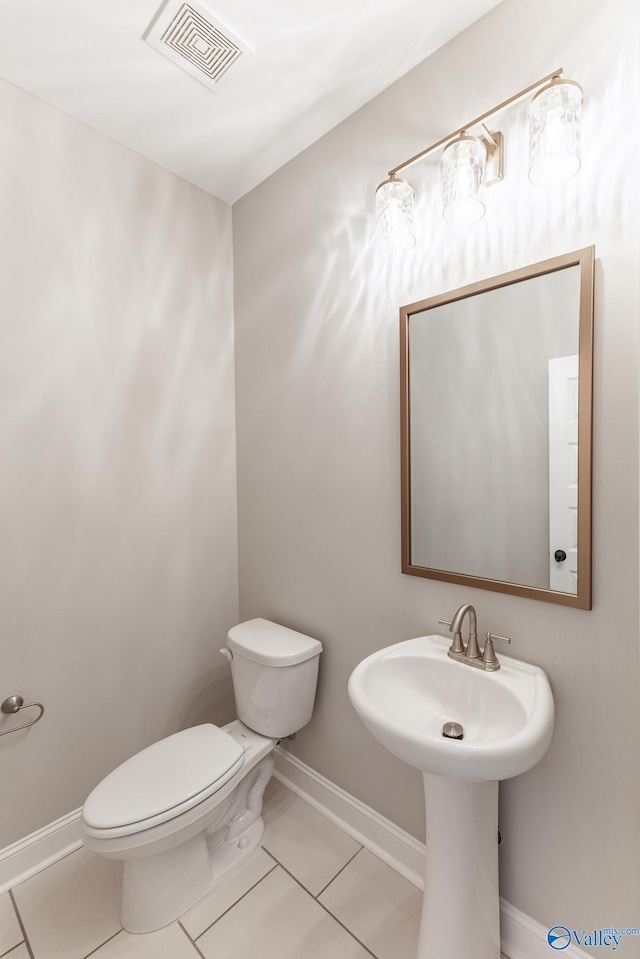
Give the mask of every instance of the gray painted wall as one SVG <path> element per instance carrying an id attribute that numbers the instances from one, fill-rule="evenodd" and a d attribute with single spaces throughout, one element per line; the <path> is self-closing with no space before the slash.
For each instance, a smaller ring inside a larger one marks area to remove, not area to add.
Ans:
<path id="1" fill-rule="evenodd" d="M 386 753 L 361 726 L 346 697 L 347 678 L 357 662 L 377 648 L 437 629 L 437 621 L 468 600 L 478 608 L 479 628 L 513 636 L 512 655 L 542 665 L 551 679 L 557 706 L 556 732 L 549 753 L 534 770 L 501 786 L 501 894 L 541 923 L 561 923 L 587 928 L 638 921 L 638 756 L 640 678 L 638 658 L 638 127 L 638 44 L 638 11 L 636 1 L 507 0 L 235 205 L 234 229 L 241 617 L 264 615 L 318 637 L 325 644 L 315 718 L 290 747 L 302 760 L 412 833 L 424 837 L 421 776 Z M 590 244 L 596 244 L 594 467 L 594 609 L 579 611 L 400 574 L 398 306 Z M 559 66 L 583 84 L 587 94 L 582 175 L 554 196 L 528 186 L 526 106 L 505 114 L 499 125 L 507 138 L 509 178 L 489 191 L 487 216 L 469 232 L 452 230 L 441 220 L 437 160 L 415 167 L 410 176 L 420 193 L 418 246 L 399 262 L 387 260 L 375 249 L 372 193 L 389 168 Z"/>
<path id="2" fill-rule="evenodd" d="M 91 788 L 110 770 L 144 746 L 179 729 L 211 718 L 226 721 L 233 709 L 228 673 L 216 651 L 238 616 L 233 357 L 231 214 L 229 207 L 128 150 L 5 83 L 0 84 L 0 114 L 6 135 L 0 158 L 0 260 L 2 267 L 0 450 L 0 700 L 14 693 L 45 704 L 45 716 L 35 728 L 0 739 L 1 782 L 15 784 L 0 797 L 0 849 L 80 806 Z M 14 717 L 1 717 L 0 728 L 16 725 Z"/>

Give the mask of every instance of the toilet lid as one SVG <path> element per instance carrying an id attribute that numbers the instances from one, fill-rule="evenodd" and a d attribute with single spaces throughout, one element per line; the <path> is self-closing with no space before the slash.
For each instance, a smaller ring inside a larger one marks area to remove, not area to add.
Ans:
<path id="1" fill-rule="evenodd" d="M 230 650 L 258 664 L 273 667 L 285 667 L 301 663 L 319 656 L 322 651 L 322 644 L 315 639 L 291 629 L 261 618 L 256 618 L 234 626 L 228 633 L 228 645 Z"/>
<path id="2" fill-rule="evenodd" d="M 156 743 L 138 753 L 111 772 L 89 795 L 83 808 L 83 820 L 94 828 L 108 829 L 143 821 L 159 815 L 187 802 L 195 796 L 200 803 L 227 782 L 242 764 L 243 749 L 233 738 L 212 724 L 204 724 L 179 732 Z"/>

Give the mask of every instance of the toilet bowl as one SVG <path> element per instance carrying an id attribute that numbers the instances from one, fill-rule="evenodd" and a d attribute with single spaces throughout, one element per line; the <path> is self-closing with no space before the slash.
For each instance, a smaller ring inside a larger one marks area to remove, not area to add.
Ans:
<path id="1" fill-rule="evenodd" d="M 259 846 L 264 828 L 261 814 L 263 794 L 273 769 L 272 751 L 280 739 L 290 736 L 309 721 L 313 709 L 321 644 L 315 639 L 258 618 L 236 626 L 228 633 L 228 647 L 221 651 L 230 659 L 238 719 L 221 728 L 208 723 L 181 731 L 142 750 L 109 774 L 90 794 L 83 807 L 81 823 L 84 846 L 99 855 L 124 860 L 121 921 L 127 932 L 147 933 L 173 922 L 237 867 Z"/>

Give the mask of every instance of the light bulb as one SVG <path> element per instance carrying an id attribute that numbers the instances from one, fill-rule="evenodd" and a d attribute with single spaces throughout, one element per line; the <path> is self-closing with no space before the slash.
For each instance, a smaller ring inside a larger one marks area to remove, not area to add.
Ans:
<path id="1" fill-rule="evenodd" d="M 566 182 L 575 176 L 580 168 L 580 142 L 583 94 L 581 86 L 574 81 L 555 78 L 535 95 L 530 106 L 530 140 L 529 179 L 535 186 L 552 186 Z"/>
<path id="2" fill-rule="evenodd" d="M 464 132 L 444 149 L 442 159 L 443 185 L 443 216 L 447 222 L 457 225 L 468 225 L 478 221 L 484 216 L 485 210 L 484 198 L 486 170 L 486 149 L 484 143 L 478 138 Z"/>
<path id="3" fill-rule="evenodd" d="M 406 252 L 415 246 L 416 240 L 413 222 L 413 215 L 415 200 L 415 190 L 410 183 L 394 174 L 380 184 L 376 191 L 376 206 L 378 239 L 382 248 L 388 253 Z"/>

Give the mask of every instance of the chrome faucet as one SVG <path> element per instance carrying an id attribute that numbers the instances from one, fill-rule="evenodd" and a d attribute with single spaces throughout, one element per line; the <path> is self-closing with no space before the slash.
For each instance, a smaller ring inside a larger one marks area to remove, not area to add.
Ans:
<path id="1" fill-rule="evenodd" d="M 484 648 L 481 652 L 477 638 L 477 621 L 476 612 L 473 606 L 469 604 L 463 604 L 456 612 L 451 621 L 438 620 L 440 623 L 449 627 L 449 631 L 454 634 L 452 644 L 447 654 L 450 658 L 487 671 L 497 671 L 500 667 L 500 663 L 495 653 L 493 642 L 495 640 L 510 644 L 510 637 L 506 637 L 487 632 Z M 466 614 L 469 618 L 469 635 L 466 647 L 462 637 L 462 626 Z"/>

